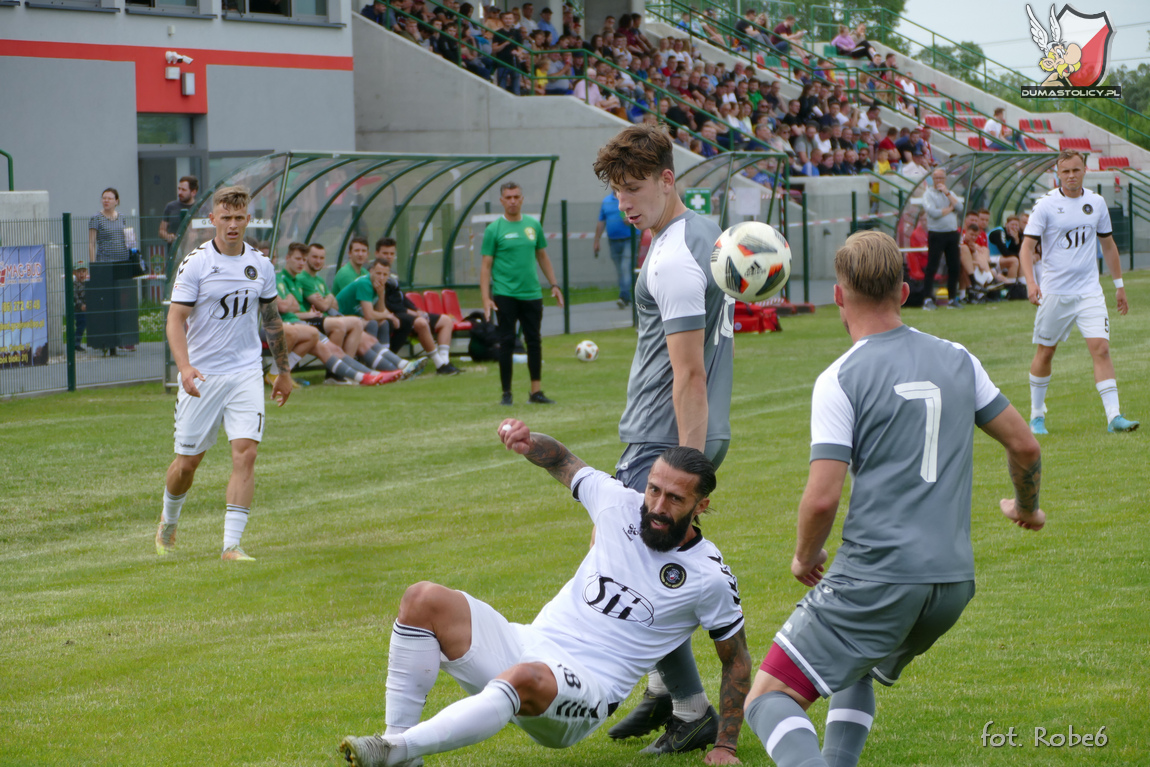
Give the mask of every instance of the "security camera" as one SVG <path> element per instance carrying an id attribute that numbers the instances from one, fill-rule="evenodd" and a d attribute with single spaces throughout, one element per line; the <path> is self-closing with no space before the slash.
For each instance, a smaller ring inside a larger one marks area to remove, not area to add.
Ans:
<path id="1" fill-rule="evenodd" d="M 174 51 L 167 51 L 165 55 L 166 61 L 169 64 L 189 64 L 193 62 L 192 58 Z"/>

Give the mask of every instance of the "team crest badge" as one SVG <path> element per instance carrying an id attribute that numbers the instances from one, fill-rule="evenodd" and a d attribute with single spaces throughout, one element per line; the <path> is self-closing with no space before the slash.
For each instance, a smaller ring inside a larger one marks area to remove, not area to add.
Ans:
<path id="1" fill-rule="evenodd" d="M 257 279 L 258 274 L 256 268 L 253 266 L 249 265 L 244 268 L 244 273 L 247 278 L 253 281 Z"/>
<path id="2" fill-rule="evenodd" d="M 1082 209 L 1083 213 L 1088 215 L 1092 213 L 1093 209 L 1091 205 L 1087 203 L 1083 205 Z"/>
<path id="3" fill-rule="evenodd" d="M 687 576 L 685 570 L 678 564 L 671 563 L 663 566 L 660 572 L 660 579 L 663 585 L 672 589 L 676 589 L 684 584 Z"/>
<path id="4" fill-rule="evenodd" d="M 1044 78 L 1036 85 L 1022 86 L 1022 96 L 1027 97 L 1041 97 L 1062 96 L 1096 98 L 1121 98 L 1121 86 L 1102 85 L 1107 75 L 1111 42 L 1115 33 L 1115 29 L 1106 12 L 1086 15 L 1067 4 L 1057 13 L 1053 4 L 1049 9 L 1049 31 L 1036 17 L 1030 5 L 1025 5 L 1030 24 L 1031 37 L 1042 55 L 1037 64 Z"/>
<path id="5" fill-rule="evenodd" d="M 535 230 L 532 228 L 526 228 L 526 235 L 529 240 L 534 241 L 536 238 Z"/>

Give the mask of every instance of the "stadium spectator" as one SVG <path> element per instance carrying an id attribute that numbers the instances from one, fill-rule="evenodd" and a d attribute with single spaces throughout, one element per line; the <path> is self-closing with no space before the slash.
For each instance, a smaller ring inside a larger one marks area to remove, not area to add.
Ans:
<path id="1" fill-rule="evenodd" d="M 866 171 L 875 171 L 875 164 L 871 156 L 870 148 L 867 145 L 858 150 L 850 150 L 855 152 L 855 166 L 860 174 Z"/>
<path id="2" fill-rule="evenodd" d="M 753 54 L 756 49 L 767 46 L 769 42 L 765 34 L 756 22 L 759 15 L 755 8 L 749 7 L 744 10 L 743 18 L 736 23 L 735 28 L 740 37 L 741 47 Z"/>
<path id="3" fill-rule="evenodd" d="M 1002 288 L 1005 283 L 1001 275 L 991 265 L 988 249 L 978 243 L 982 233 L 977 223 L 969 220 L 964 226 L 963 236 L 960 246 L 960 251 L 968 284 L 971 292 L 981 299 L 987 294 Z"/>
<path id="4" fill-rule="evenodd" d="M 537 28 L 548 33 L 550 37 L 548 43 L 551 46 L 555 46 L 559 38 L 559 32 L 552 24 L 552 11 L 549 7 L 545 7 L 540 10 L 540 19 L 537 24 Z"/>
<path id="5" fill-rule="evenodd" d="M 571 53 L 556 51 L 548 54 L 548 77 L 544 91 L 546 95 L 566 95 L 572 92 L 571 79 L 573 58 Z"/>
<path id="6" fill-rule="evenodd" d="M 707 121 L 702 127 L 700 134 L 703 140 L 700 147 L 699 153 L 705 158 L 710 158 L 715 156 L 720 153 L 720 149 L 717 145 L 719 140 L 718 132 L 718 128 L 715 122 L 711 121 Z"/>
<path id="7" fill-rule="evenodd" d="M 641 28 L 642 18 L 642 14 L 636 12 L 632 12 L 630 26 L 627 35 L 632 51 L 640 55 L 649 55 L 654 52 L 655 48 L 650 41 Z"/>
<path id="8" fill-rule="evenodd" d="M 815 147 L 820 150 L 823 154 L 827 154 L 833 152 L 836 143 L 832 141 L 831 127 L 824 125 L 818 128 L 813 142 Z"/>
<path id="9" fill-rule="evenodd" d="M 945 170 L 937 169 L 932 172 L 932 185 L 923 192 L 923 209 L 926 215 L 928 256 L 924 276 L 924 310 L 931 310 L 935 308 L 933 285 L 941 260 L 945 256 L 947 272 L 948 305 L 961 306 L 954 301 L 958 293 L 960 275 L 962 275 L 957 212 L 963 208 L 963 201 L 948 188 Z M 880 149 L 880 166 L 882 152 L 887 150 Z"/>
<path id="10" fill-rule="evenodd" d="M 176 233 L 184 216 L 193 209 L 199 186 L 197 176 L 188 175 L 179 178 L 177 188 L 177 199 L 170 202 L 165 206 L 159 228 L 159 237 L 169 243 L 175 241 Z"/>
<path id="11" fill-rule="evenodd" d="M 898 173 L 906 178 L 916 182 L 931 174 L 931 170 L 926 162 L 925 157 L 920 151 L 913 154 L 910 162 L 904 162 L 900 167 Z"/>
<path id="12" fill-rule="evenodd" d="M 521 74 L 525 67 L 527 56 L 524 47 L 525 41 L 522 31 L 515 26 L 514 13 L 504 12 L 500 17 L 500 25 L 492 31 L 498 32 L 492 42 L 492 52 L 499 66 L 496 73 L 497 85 L 515 95 L 521 95 Z"/>
<path id="13" fill-rule="evenodd" d="M 604 20 L 600 33 L 605 38 L 613 38 L 617 29 L 617 21 L 616 17 L 612 15 L 608 15 Z"/>
<path id="14" fill-rule="evenodd" d="M 538 29 L 538 25 L 534 18 L 534 5 L 530 2 L 522 4 L 519 22 L 519 26 L 525 35 L 530 35 Z"/>
<path id="15" fill-rule="evenodd" d="M 74 267 L 72 277 L 72 293 L 74 320 L 74 350 L 82 352 L 86 350 L 82 342 L 87 325 L 87 312 L 85 284 L 89 277 L 89 271 L 84 262 L 80 261 Z"/>
<path id="16" fill-rule="evenodd" d="M 87 296 L 91 311 L 88 333 L 89 345 L 102 351 L 105 356 L 117 356 L 117 348 L 134 352 L 138 334 L 138 305 L 134 266 L 136 244 L 134 230 L 117 211 L 120 200 L 117 189 L 109 187 L 101 193 L 101 212 L 91 217 L 89 224 L 89 262 L 91 270 Z"/>
<path id="17" fill-rule="evenodd" d="M 601 203 L 593 241 L 593 252 L 596 259 L 599 254 L 602 235 L 606 232 L 611 258 L 616 268 L 619 293 L 617 303 L 620 309 L 626 308 L 631 302 L 632 230 L 620 212 L 618 199 L 612 191 L 607 194 Z"/>
<path id="18" fill-rule="evenodd" d="M 812 449 L 808 482 L 799 507 L 798 533 L 789 572 L 811 590 L 784 623 L 755 678 L 745 706 L 746 721 L 779 767 L 858 764 L 876 711 L 873 679 L 892 686 L 915 657 L 926 651 L 955 624 L 976 591 L 970 530 L 975 426 L 1005 447 L 1015 496 L 998 504 L 1006 519 L 1030 531 L 1043 528 L 1046 516 L 1038 507 L 1042 452 L 1020 416 L 986 374 L 980 362 L 960 345 L 906 328 L 899 311 L 909 292 L 903 280 L 903 260 L 894 239 L 880 232 L 866 231 L 853 234 L 835 256 L 835 299 L 853 344 L 847 365 L 842 357 L 817 379 L 812 402 Z M 848 468 L 852 476 L 843 540 L 827 573 L 825 546 L 839 508 Z M 915 472 L 920 462 L 924 405 L 908 407 L 907 400 L 926 399 L 925 412 L 942 413 L 936 426 L 944 437 L 930 444 L 931 461 Z M 829 698 L 823 752 L 807 710 L 820 696 Z"/>
<path id="19" fill-rule="evenodd" d="M 383 26 L 390 27 L 389 18 L 389 10 L 387 0 L 375 0 L 363 6 L 360 12 L 362 16 Z"/>
<path id="20" fill-rule="evenodd" d="M 865 23 L 860 23 L 856 28 L 853 37 L 845 25 L 839 25 L 838 34 L 831 42 L 835 47 L 840 55 L 857 59 L 862 58 L 872 59 L 876 52 L 873 46 L 866 38 L 866 32 Z"/>
<path id="21" fill-rule="evenodd" d="M 799 99 L 791 99 L 788 103 L 788 112 L 782 117 L 780 121 L 795 129 L 804 126 L 806 122 L 801 114 L 802 104 Z"/>
<path id="22" fill-rule="evenodd" d="M 795 15 L 787 15 L 774 29 L 770 39 L 771 43 L 779 53 L 788 54 L 792 45 L 798 47 L 805 34 L 805 30 L 795 31 Z"/>
<path id="23" fill-rule="evenodd" d="M 1019 275 L 1019 256 L 1021 245 L 1021 225 L 1019 217 L 1015 215 L 1007 216 L 1003 227 L 996 228 L 987 233 L 991 259 L 997 258 L 997 267 L 1007 283 L 1016 282 Z"/>
<path id="24" fill-rule="evenodd" d="M 521 328 L 527 351 L 530 382 L 529 402 L 537 404 L 554 404 L 541 390 L 542 349 L 540 333 L 543 309 L 540 286 L 536 270 L 540 268 L 550 285 L 550 293 L 562 308 L 564 298 L 546 251 L 543 229 L 535 219 L 522 213 L 523 191 L 515 181 L 501 184 L 499 200 L 505 214 L 489 225 L 484 232 L 480 287 L 485 318 L 490 322 L 492 310 L 496 310 L 501 340 L 499 365 L 502 390 L 501 405 L 513 405 L 512 382 L 514 349 L 517 325 Z"/>

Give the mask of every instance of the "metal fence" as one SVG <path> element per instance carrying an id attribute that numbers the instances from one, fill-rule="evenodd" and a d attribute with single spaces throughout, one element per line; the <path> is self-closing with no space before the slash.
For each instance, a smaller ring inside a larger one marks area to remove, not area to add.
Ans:
<path id="1" fill-rule="evenodd" d="M 124 258 L 112 261 L 96 257 L 101 249 L 90 226 L 92 217 L 65 214 L 58 218 L 30 221 L 0 221 L 0 396 L 68 390 L 101 385 L 161 380 L 163 369 L 163 273 L 166 244 L 159 236 L 159 219 L 120 216 L 124 240 L 115 249 Z"/>

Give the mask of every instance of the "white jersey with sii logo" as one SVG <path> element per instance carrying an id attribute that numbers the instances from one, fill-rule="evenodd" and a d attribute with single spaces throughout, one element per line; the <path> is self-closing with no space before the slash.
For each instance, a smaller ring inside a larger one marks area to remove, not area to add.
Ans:
<path id="1" fill-rule="evenodd" d="M 239 256 L 228 256 L 218 252 L 213 238 L 188 254 L 178 268 L 171 295 L 171 302 L 193 307 L 187 323 L 187 344 L 190 364 L 203 374 L 223 375 L 261 369 L 261 345 L 258 334 L 261 301 L 266 303 L 277 298 L 274 267 L 263 254 L 245 243 Z"/>
<path id="2" fill-rule="evenodd" d="M 572 479 L 573 494 L 586 508 L 596 527 L 595 541 L 575 575 L 541 611 L 531 624 L 595 675 L 610 702 L 624 701 L 637 681 L 660 660 L 683 643 L 700 624 L 717 641 L 728 639 L 744 626 L 736 578 L 722 560 L 719 550 L 700 534 L 683 547 L 664 552 L 652 551 L 639 536 L 643 496 L 602 472 L 584 466 Z"/>
<path id="3" fill-rule="evenodd" d="M 1059 188 L 1047 193 L 1036 202 L 1024 232 L 1025 235 L 1040 237 L 1042 246 L 1042 272 L 1039 286 L 1044 294 L 1085 296 L 1101 292 L 1097 265 L 1098 235 L 1111 235 L 1112 225 L 1105 199 L 1096 193 L 1085 189 L 1079 197 L 1069 197 Z"/>

